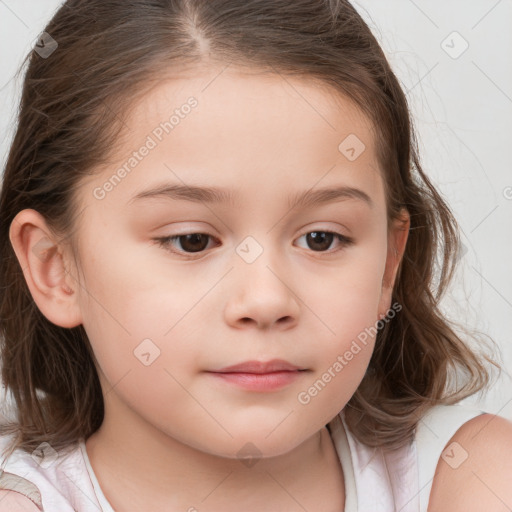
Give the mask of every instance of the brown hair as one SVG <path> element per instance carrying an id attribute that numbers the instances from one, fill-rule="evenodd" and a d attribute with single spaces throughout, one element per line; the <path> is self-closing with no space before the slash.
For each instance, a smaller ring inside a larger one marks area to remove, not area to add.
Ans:
<path id="1" fill-rule="evenodd" d="M 68 0 L 57 12 L 45 30 L 59 45 L 46 59 L 34 51 L 28 55 L 17 128 L 8 157 L 0 199 L 0 289 L 0 334 L 2 338 L 2 381 L 15 400 L 17 420 L 1 427 L 3 433 L 16 433 L 14 445 L 30 452 L 45 440 L 59 450 L 91 435 L 102 424 L 104 405 L 93 353 L 82 325 L 68 329 L 52 324 L 41 314 L 31 296 L 9 239 L 9 227 L 16 213 L 28 207 L 42 214 L 53 231 L 75 251 L 74 233 L 80 213 L 73 197 L 79 183 L 95 166 L 103 164 L 120 141 L 124 117 L 133 101 L 157 80 L 188 65 L 193 66 L 207 60 L 252 67 L 280 74 L 314 79 L 331 86 L 356 103 L 373 122 L 377 136 L 378 155 L 386 186 L 388 225 L 406 207 L 411 217 L 410 233 L 393 292 L 393 298 L 403 309 L 378 332 L 375 349 L 365 376 L 345 409 L 348 425 L 359 440 L 371 446 L 393 448 L 411 440 L 420 415 L 436 403 L 453 403 L 484 388 L 490 379 L 480 357 L 466 346 L 439 309 L 438 305 L 453 274 L 460 243 L 453 214 L 421 168 L 406 98 L 371 30 L 347 0 Z M 440 257 L 438 283 L 434 283 L 438 252 Z"/>

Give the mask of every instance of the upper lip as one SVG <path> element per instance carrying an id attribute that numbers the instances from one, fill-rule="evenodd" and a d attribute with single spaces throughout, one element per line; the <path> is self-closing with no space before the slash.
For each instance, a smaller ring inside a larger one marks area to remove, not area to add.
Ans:
<path id="1" fill-rule="evenodd" d="M 248 361 L 216 370 L 213 372 L 222 373 L 246 373 L 263 374 L 282 371 L 294 371 L 301 370 L 301 368 L 281 359 L 276 359 L 268 361 Z"/>

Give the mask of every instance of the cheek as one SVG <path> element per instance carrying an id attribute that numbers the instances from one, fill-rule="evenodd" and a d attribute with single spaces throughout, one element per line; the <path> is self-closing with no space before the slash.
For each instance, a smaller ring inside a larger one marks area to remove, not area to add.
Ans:
<path id="1" fill-rule="evenodd" d="M 329 304 L 329 310 L 325 310 L 323 314 L 325 321 L 322 331 L 326 334 L 315 336 L 315 355 L 316 359 L 315 374 L 297 396 L 297 403 L 311 408 L 310 414 L 325 414 L 333 416 L 338 411 L 342 409 L 356 390 L 365 373 L 373 352 L 376 337 L 379 328 L 375 314 L 376 308 L 368 305 L 368 296 L 363 294 L 363 288 L 360 294 L 351 294 L 347 300 L 342 298 L 335 304 Z M 372 304 L 376 303 L 375 299 Z"/>
<path id="2" fill-rule="evenodd" d="M 305 297 L 308 308 L 304 310 L 306 318 L 300 319 L 307 322 L 309 331 L 316 332 L 315 339 L 316 354 L 318 358 L 316 382 L 310 393 L 305 389 L 304 405 L 315 402 L 314 407 L 330 402 L 343 406 L 355 391 L 364 375 L 373 351 L 376 335 L 381 325 L 378 324 L 378 309 L 385 263 L 384 258 L 385 245 L 375 245 L 371 247 L 363 247 L 353 251 L 335 271 L 331 268 L 325 274 L 306 281 L 301 293 Z M 322 397 L 316 400 L 317 395 Z"/>
<path id="3" fill-rule="evenodd" d="M 84 258 L 83 273 L 86 277 L 82 286 L 80 299 L 84 326 L 101 369 L 112 385 L 118 381 L 129 372 L 135 377 L 141 370 L 140 379 L 148 379 L 148 366 L 158 367 L 173 361 L 181 361 L 177 369 L 190 370 L 187 360 L 196 365 L 189 341 L 198 325 L 197 321 L 190 323 L 190 313 L 199 296 L 207 292 L 207 282 L 204 291 L 198 286 L 194 287 L 180 279 L 180 268 L 175 268 L 173 272 L 168 268 L 160 269 L 148 261 L 148 246 L 132 246 L 129 251 L 121 251 L 122 244 L 113 233 L 108 242 L 105 238 L 103 247 L 98 239 Z M 165 270 L 165 277 L 158 271 Z"/>
<path id="4" fill-rule="evenodd" d="M 295 397 L 295 403 L 299 414 L 312 418 L 319 419 L 322 425 L 329 421 L 342 410 L 355 392 L 364 376 L 373 352 L 378 328 L 377 310 L 379 291 L 379 278 L 378 273 L 367 272 L 360 275 L 353 273 L 332 282 L 331 292 L 332 296 L 330 301 L 325 300 L 318 291 L 317 312 L 321 322 L 316 321 L 318 334 L 315 338 L 315 352 L 316 362 L 315 373 L 298 391 Z"/>
<path id="5" fill-rule="evenodd" d="M 322 332 L 322 338 L 330 338 L 335 345 L 339 339 L 343 342 L 357 336 L 361 331 L 375 323 L 378 318 L 378 309 L 382 288 L 382 279 L 385 266 L 385 247 L 374 244 L 355 248 L 346 255 L 336 266 L 318 269 L 303 278 L 297 287 L 298 293 L 308 307 L 303 309 L 305 317 L 311 313 L 317 318 L 318 330 Z"/>
<path id="6" fill-rule="evenodd" d="M 91 343 L 99 368 L 105 379 L 104 386 L 105 404 L 112 413 L 136 423 L 142 417 L 159 431 L 193 445 L 201 438 L 201 433 L 190 426 L 197 424 L 202 429 L 206 426 L 211 430 L 219 427 L 205 411 L 205 405 L 212 402 L 202 393 L 197 393 L 198 401 L 191 397 L 194 393 L 193 380 L 201 363 L 195 340 L 203 339 L 197 331 L 200 325 L 198 318 L 201 308 L 192 308 L 199 295 L 206 293 L 188 286 L 165 285 L 153 269 L 142 266 L 127 272 L 128 264 L 134 260 L 133 252 L 129 260 L 117 259 L 117 266 L 104 259 L 99 267 L 94 267 L 91 261 L 88 268 L 90 295 L 85 305 L 84 327 Z M 216 436 L 226 434 L 221 429 Z"/>

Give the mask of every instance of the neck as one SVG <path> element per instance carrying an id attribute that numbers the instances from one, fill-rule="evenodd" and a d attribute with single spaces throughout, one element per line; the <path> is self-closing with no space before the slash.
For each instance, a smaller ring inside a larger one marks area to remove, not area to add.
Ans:
<path id="1" fill-rule="evenodd" d="M 104 421 L 100 429 L 87 439 L 86 446 L 91 465 L 106 497 L 116 511 L 138 510 L 233 511 L 242 509 L 248 512 L 270 510 L 302 511 L 306 509 L 319 511 L 319 503 L 325 504 L 325 511 L 343 510 L 344 502 L 343 472 L 331 438 L 325 427 L 291 451 L 283 455 L 255 460 L 251 462 L 216 456 L 196 449 L 180 442 L 149 425 L 132 411 L 129 422 L 126 417 L 106 408 Z M 115 420 L 122 417 L 122 422 Z"/>

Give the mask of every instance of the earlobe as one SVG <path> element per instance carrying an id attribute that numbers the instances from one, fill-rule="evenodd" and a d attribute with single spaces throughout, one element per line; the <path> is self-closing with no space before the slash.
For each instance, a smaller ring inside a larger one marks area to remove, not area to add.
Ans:
<path id="1" fill-rule="evenodd" d="M 74 288 L 72 276 L 67 271 L 62 249 L 56 241 L 43 216 L 33 209 L 26 209 L 19 212 L 11 223 L 9 234 L 10 240 L 21 267 L 30 292 L 37 306 L 43 315 L 51 322 L 59 326 L 67 328 L 75 327 L 82 323 L 81 313 Z"/>

